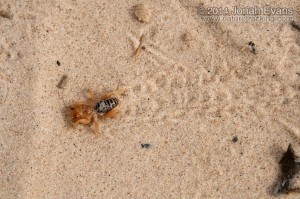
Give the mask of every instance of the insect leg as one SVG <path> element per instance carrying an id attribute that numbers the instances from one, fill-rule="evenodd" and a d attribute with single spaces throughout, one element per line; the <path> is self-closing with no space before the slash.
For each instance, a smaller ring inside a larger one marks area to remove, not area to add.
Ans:
<path id="1" fill-rule="evenodd" d="M 122 95 L 126 92 L 126 89 L 117 89 L 117 90 L 110 92 L 101 97 L 102 101 L 103 100 L 113 97 L 118 97 Z"/>
<path id="2" fill-rule="evenodd" d="M 103 115 L 103 118 L 113 118 L 117 116 L 120 112 L 118 108 L 116 108 L 112 109 L 112 110 L 108 112 Z"/>
<path id="3" fill-rule="evenodd" d="M 93 107 L 96 102 L 96 100 L 94 92 L 90 89 L 89 88 L 87 95 L 89 99 L 89 103 L 91 107 L 92 106 Z"/>
<path id="4" fill-rule="evenodd" d="M 93 114 L 93 130 L 94 134 L 98 137 L 100 133 L 99 132 L 99 125 L 98 118 L 97 114 Z"/>

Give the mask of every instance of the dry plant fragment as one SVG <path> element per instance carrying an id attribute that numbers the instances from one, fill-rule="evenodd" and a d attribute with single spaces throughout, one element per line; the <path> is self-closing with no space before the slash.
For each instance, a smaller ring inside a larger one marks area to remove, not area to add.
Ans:
<path id="1" fill-rule="evenodd" d="M 182 37 L 182 39 L 189 48 L 190 46 L 195 39 L 196 35 L 196 32 L 194 31 L 188 31 L 190 32 L 186 32 Z"/>
<path id="2" fill-rule="evenodd" d="M 300 25 L 299 25 L 295 23 L 297 22 L 293 21 L 290 23 L 292 27 L 299 31 L 300 31 Z"/>
<path id="3" fill-rule="evenodd" d="M 190 42 L 194 40 L 195 38 L 194 39 L 195 35 L 191 32 L 188 32 L 183 35 L 183 40 L 186 42 Z"/>
<path id="4" fill-rule="evenodd" d="M 291 193 L 292 192 L 298 192 L 296 191 L 300 189 L 298 188 L 292 188 L 292 185 L 294 180 L 296 176 L 299 172 L 300 170 L 300 166 L 299 157 L 295 155 L 294 151 L 290 143 L 287 150 L 284 154 L 282 158 L 279 163 L 281 165 L 282 175 L 282 176 L 275 189 L 274 193 L 275 195 Z"/>
<path id="5" fill-rule="evenodd" d="M 139 4 L 135 6 L 134 10 L 134 14 L 137 19 L 141 22 L 145 23 L 149 23 L 151 19 L 152 15 L 152 11 L 147 5 L 143 4 Z"/>
<path id="6" fill-rule="evenodd" d="M 142 44 L 144 39 L 144 35 L 143 34 L 140 38 L 139 43 L 140 41 L 139 45 L 135 50 L 133 54 L 133 56 L 138 56 L 140 53 L 142 48 Z"/>
<path id="7" fill-rule="evenodd" d="M 257 50 L 254 42 L 250 41 L 248 44 L 248 49 L 254 54 L 258 53 L 257 52 Z M 244 52 L 245 51 L 247 47 L 245 46 L 243 46 L 240 50 L 240 52 Z"/>
<path id="8" fill-rule="evenodd" d="M 257 51 L 255 45 L 251 40 L 248 45 L 249 48 L 255 55 Z"/>
<path id="9" fill-rule="evenodd" d="M 67 77 L 67 75 L 63 75 L 57 86 L 60 90 L 61 89 L 64 88 L 67 82 L 68 75 Z"/>

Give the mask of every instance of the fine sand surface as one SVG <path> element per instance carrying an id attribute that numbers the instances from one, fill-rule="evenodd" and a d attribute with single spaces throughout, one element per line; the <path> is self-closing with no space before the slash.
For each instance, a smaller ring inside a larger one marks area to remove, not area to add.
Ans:
<path id="1" fill-rule="evenodd" d="M 300 32 L 288 23 L 270 23 L 254 22 L 244 23 L 204 22 L 197 12 L 197 7 L 256 6 L 261 7 L 265 5 L 294 8 L 293 19 L 300 25 L 299 0 L 259 1 L 235 1 L 231 0 L 211 1 L 174 0 L 164 1 L 85 1 L 81 0 L 67 1 L 46 0 L 30 1 L 5 0 L 0 3 L 0 88 L 0 198 L 186 198 L 274 198 L 273 190 L 281 174 L 279 162 L 289 143 L 293 145 L 296 154 L 300 155 Z M 93 89 L 99 96 L 118 88 L 128 88 L 126 95 L 120 98 L 121 115 L 114 119 L 100 120 L 101 134 L 97 139 L 89 127 L 81 126 L 75 129 L 70 124 L 67 107 L 76 101 L 86 100 L 86 89 Z M 133 13 L 135 4 L 146 3 L 153 12 L 149 23 L 139 22 Z M 68 76 L 66 83 L 61 90 L 57 85 L 64 74 Z M 132 56 L 143 34 L 142 47 L 136 56 Z M 254 41 L 257 53 L 251 52 L 247 44 Z M 283 198 L 300 198 L 299 194 L 289 194 Z M 141 144 L 150 144 L 150 148 L 142 148 Z M 299 179 L 294 182 L 300 185 Z"/>

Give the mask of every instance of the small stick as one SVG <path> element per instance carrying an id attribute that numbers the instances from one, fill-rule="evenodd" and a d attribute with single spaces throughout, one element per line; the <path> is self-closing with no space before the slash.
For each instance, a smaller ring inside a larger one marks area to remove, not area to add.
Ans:
<path id="1" fill-rule="evenodd" d="M 67 82 L 67 75 L 63 75 L 57 86 L 59 89 L 63 89 L 65 86 Z"/>
<path id="2" fill-rule="evenodd" d="M 133 56 L 138 56 L 140 54 L 142 47 L 142 43 L 144 39 L 144 35 L 143 34 L 140 38 L 139 43 L 140 41 L 139 45 L 135 50 L 132 56 L 135 57 Z"/>

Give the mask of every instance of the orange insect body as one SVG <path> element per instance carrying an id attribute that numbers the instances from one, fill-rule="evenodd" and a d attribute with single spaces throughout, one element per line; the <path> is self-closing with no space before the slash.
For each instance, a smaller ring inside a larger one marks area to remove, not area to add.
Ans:
<path id="1" fill-rule="evenodd" d="M 73 123 L 89 124 L 91 122 L 92 118 L 92 108 L 85 104 L 75 104 L 72 109 L 72 114 L 71 112 Z"/>
<path id="2" fill-rule="evenodd" d="M 99 101 L 95 100 L 94 93 L 91 91 L 88 92 L 89 99 L 88 102 L 78 102 L 71 106 L 71 115 L 73 124 L 75 127 L 80 124 L 87 125 L 92 125 L 95 134 L 98 134 L 99 130 L 99 126 L 98 119 L 99 117 L 104 118 L 111 118 L 116 117 L 119 112 L 117 105 L 118 105 L 117 97 L 122 96 L 125 92 L 125 90 L 120 89 L 115 91 L 114 91 L 107 94 L 101 97 Z M 101 110 L 105 110 L 106 111 L 101 111 Z M 104 106 L 107 105 L 107 107 Z"/>

